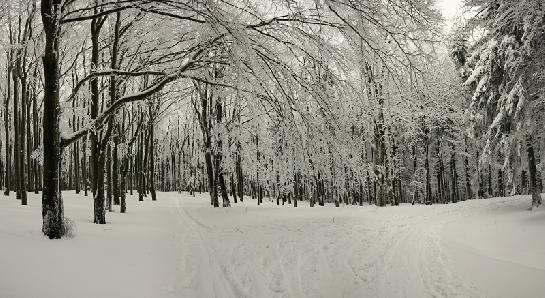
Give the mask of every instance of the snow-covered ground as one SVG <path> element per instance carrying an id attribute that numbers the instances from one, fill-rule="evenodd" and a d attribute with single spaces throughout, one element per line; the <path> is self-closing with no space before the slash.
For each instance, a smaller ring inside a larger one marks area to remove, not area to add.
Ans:
<path id="1" fill-rule="evenodd" d="M 472 201 L 446 205 L 385 207 L 331 206 L 310 208 L 303 202 L 300 207 L 280 206 L 267 202 L 261 206 L 249 199 L 230 208 L 211 208 L 204 194 L 195 198 L 175 193 L 159 193 L 157 202 L 129 200 L 127 215 L 114 212 L 107 215 L 108 225 L 92 224 L 92 199 L 69 192 L 65 192 L 65 215 L 75 222 L 74 238 L 50 241 L 41 235 L 41 213 L 39 196 L 30 195 L 29 206 L 22 206 L 12 197 L 0 197 L 0 297 L 293 297 L 545 297 L 545 207 L 529 212 L 530 199 L 525 196 Z"/>

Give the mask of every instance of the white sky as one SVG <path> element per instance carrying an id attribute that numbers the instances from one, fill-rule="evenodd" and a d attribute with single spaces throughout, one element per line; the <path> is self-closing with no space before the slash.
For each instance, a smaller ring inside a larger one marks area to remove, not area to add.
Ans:
<path id="1" fill-rule="evenodd" d="M 446 23 L 446 30 L 449 31 L 458 16 L 459 17 L 461 14 L 461 8 L 463 4 L 463 0 L 437 0 L 436 4 L 438 8 L 439 8 L 445 19 Z"/>

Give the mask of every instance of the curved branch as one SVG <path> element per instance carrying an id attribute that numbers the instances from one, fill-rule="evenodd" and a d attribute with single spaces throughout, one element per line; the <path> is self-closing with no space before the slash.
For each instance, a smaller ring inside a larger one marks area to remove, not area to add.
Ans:
<path id="1" fill-rule="evenodd" d="M 134 76 L 153 75 L 166 76 L 165 72 L 155 71 L 126 71 L 114 69 L 104 69 L 106 70 L 96 71 L 91 73 L 77 83 L 73 89 L 71 95 L 64 102 L 68 102 L 74 99 L 78 92 L 81 87 L 88 81 L 93 78 L 101 76 L 121 75 L 126 76 Z"/>
<path id="2" fill-rule="evenodd" d="M 85 135 L 90 131 L 97 129 L 104 125 L 109 118 L 111 116 L 122 106 L 126 103 L 138 101 L 142 100 L 162 90 L 167 84 L 176 80 L 182 77 L 184 72 L 189 69 L 193 63 L 195 58 L 204 50 L 202 48 L 193 55 L 191 59 L 187 58 L 183 61 L 178 71 L 168 75 L 159 80 L 153 85 L 142 91 L 130 95 L 124 96 L 120 98 L 107 108 L 92 122 L 73 134 L 66 136 L 61 136 L 61 146 L 66 147 L 81 137 Z"/>

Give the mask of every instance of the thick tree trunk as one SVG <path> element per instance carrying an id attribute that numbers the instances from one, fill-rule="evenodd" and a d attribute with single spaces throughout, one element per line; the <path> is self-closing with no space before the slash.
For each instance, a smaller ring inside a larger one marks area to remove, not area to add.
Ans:
<path id="1" fill-rule="evenodd" d="M 93 130 L 90 134 L 91 145 L 91 163 L 90 161 L 92 172 L 92 188 L 94 195 L 94 223 L 99 224 L 106 224 L 105 215 L 104 180 L 105 153 L 98 135 L 97 131 Z M 99 39 L 101 27 L 104 23 L 104 17 L 96 18 L 91 21 L 91 39 L 92 43 L 91 56 L 92 69 L 97 69 L 99 65 L 99 52 L 100 48 Z M 89 81 L 91 92 L 91 119 L 96 119 L 98 115 L 99 101 L 100 97 L 99 84 L 98 79 L 95 77 Z M 110 129 L 109 124 L 107 129 Z M 108 138 L 108 135 L 103 138 Z"/>
<path id="2" fill-rule="evenodd" d="M 45 45 L 43 57 L 44 88 L 43 111 L 43 137 L 44 159 L 43 180 L 42 207 L 43 225 L 42 229 L 45 235 L 52 239 L 59 239 L 64 234 L 63 215 L 63 205 L 60 188 L 61 146 L 60 142 L 59 119 L 60 106 L 59 105 L 59 60 L 58 51 L 60 28 L 59 29 L 60 6 L 61 0 L 41 0 L 41 14 L 44 28 L 45 38 Z"/>

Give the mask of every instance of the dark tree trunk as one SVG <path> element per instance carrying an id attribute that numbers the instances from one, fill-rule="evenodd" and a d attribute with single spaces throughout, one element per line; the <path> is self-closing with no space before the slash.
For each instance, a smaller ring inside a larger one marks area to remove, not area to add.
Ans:
<path id="1" fill-rule="evenodd" d="M 469 163 L 469 155 L 467 142 L 466 140 L 465 157 L 464 161 L 465 175 L 465 181 L 466 187 L 465 185 L 466 191 L 466 199 L 471 199 L 473 195 L 472 192 L 470 180 Z"/>
<path id="2" fill-rule="evenodd" d="M 492 176 L 492 171 L 491 164 L 489 164 L 488 169 L 488 197 L 493 197 L 493 193 Z"/>
<path id="3" fill-rule="evenodd" d="M 128 170 L 128 162 L 129 158 L 126 156 L 124 156 L 122 161 L 121 168 L 120 186 L 121 190 L 120 195 L 120 210 L 121 214 L 126 212 L 126 193 L 125 189 L 126 185 L 126 177 Z"/>
<path id="4" fill-rule="evenodd" d="M 205 162 L 208 181 L 208 184 L 211 197 L 211 204 L 215 207 L 219 207 L 217 192 L 216 190 L 214 176 L 214 172 L 212 163 L 212 159 L 211 155 L 210 148 L 207 148 L 205 154 Z"/>
<path id="5" fill-rule="evenodd" d="M 143 201 L 144 194 L 144 190 L 143 173 L 142 175 L 143 170 L 142 159 L 144 143 L 143 140 L 143 132 L 139 132 L 139 138 L 137 159 L 136 164 L 137 162 L 135 174 L 137 178 L 138 182 L 138 199 L 139 201 Z"/>
<path id="6" fill-rule="evenodd" d="M 91 157 L 92 179 L 92 187 L 94 195 L 94 223 L 99 224 L 106 224 L 105 216 L 104 179 L 104 173 L 106 153 L 104 149 L 105 143 L 100 141 L 97 131 L 93 130 L 90 135 L 91 145 Z M 91 24 L 92 57 L 91 58 L 92 68 L 97 70 L 99 62 L 99 54 L 100 46 L 99 41 L 100 31 L 105 21 L 104 17 L 100 17 L 92 19 Z M 100 97 L 98 80 L 95 76 L 89 82 L 91 90 L 91 119 L 96 119 L 98 115 L 99 101 Z M 107 133 L 104 139 L 109 137 Z M 108 130 L 112 128 L 108 125 Z"/>
<path id="7" fill-rule="evenodd" d="M 238 142 L 237 145 L 236 167 L 236 171 L 237 181 L 236 185 L 237 185 L 238 196 L 241 202 L 243 202 L 244 197 L 244 182 L 242 166 L 242 160 L 241 155 L 240 142 Z"/>
<path id="8" fill-rule="evenodd" d="M 88 173 L 87 168 L 88 170 L 87 163 L 87 136 L 84 136 L 82 141 L 82 145 L 83 157 L 81 161 L 82 179 L 83 186 L 84 192 L 84 196 L 88 196 Z"/>
<path id="9" fill-rule="evenodd" d="M 236 205 L 237 201 L 237 193 L 234 181 L 233 174 L 231 174 L 230 177 L 230 186 L 231 194 L 233 197 L 234 202 Z"/>
<path id="10" fill-rule="evenodd" d="M 94 224 L 106 224 L 105 216 L 106 210 L 105 206 L 105 202 L 104 175 L 104 170 L 99 170 L 104 169 L 105 163 L 105 154 L 101 154 L 98 158 L 98 170 L 96 173 L 96 179 L 100 182 L 96 184 L 96 188 L 94 196 Z"/>
<path id="11" fill-rule="evenodd" d="M 456 167 L 456 161 L 455 146 L 456 145 L 452 144 L 452 149 L 450 162 L 451 174 L 451 188 L 452 190 L 451 195 L 451 199 L 453 202 L 457 202 L 459 197 L 458 190 L 458 173 Z"/>
<path id="12" fill-rule="evenodd" d="M 30 96 L 30 86 L 31 85 L 27 84 L 27 94 L 25 102 L 26 118 L 26 123 L 24 123 L 26 126 L 26 151 L 25 155 L 26 159 L 26 191 L 34 191 L 34 186 L 32 173 L 32 162 L 31 158 L 32 150 L 32 145 L 31 122 L 31 115 L 30 111 L 31 105 Z"/>
<path id="13" fill-rule="evenodd" d="M 527 142 L 528 167 L 529 169 L 529 191 L 532 197 L 532 208 L 538 208 L 541 204 L 541 196 L 537 188 L 536 175 L 536 165 L 533 146 L 531 137 L 528 137 Z"/>
<path id="14" fill-rule="evenodd" d="M 426 185 L 425 204 L 431 204 L 432 202 L 431 180 L 431 173 L 429 158 L 429 140 L 426 134 L 425 147 L 425 155 L 426 153 L 425 159 L 426 179 Z"/>
<path id="15" fill-rule="evenodd" d="M 10 192 L 11 184 L 11 147 L 9 135 L 10 135 L 9 124 L 9 102 L 11 94 L 11 85 L 10 81 L 11 71 L 11 67 L 8 63 L 7 78 L 7 88 L 5 96 L 4 107 L 4 119 L 5 141 L 5 186 L 4 195 L 9 196 Z M 11 60 L 10 56 L 8 53 L 8 60 Z"/>
<path id="16" fill-rule="evenodd" d="M 440 151 L 441 147 L 441 144 L 439 140 L 437 142 L 437 146 L 436 151 L 438 160 L 437 163 L 437 198 L 436 203 L 443 203 L 444 201 L 444 190 L 443 175 L 443 171 L 444 169 L 442 159 L 442 155 Z"/>
<path id="17" fill-rule="evenodd" d="M 498 183 L 498 196 L 503 197 L 505 196 L 505 192 L 504 183 L 503 172 L 501 169 L 499 170 L 498 171 L 497 179 Z"/>
<path id="18" fill-rule="evenodd" d="M 60 29 L 59 26 L 60 8 L 61 0 L 41 0 L 41 13 L 45 36 L 45 45 L 43 57 L 44 88 L 43 111 L 43 139 L 44 157 L 43 180 L 42 205 L 43 226 L 42 229 L 45 235 L 52 239 L 59 239 L 64 234 L 63 215 L 63 205 L 60 188 L 60 180 L 61 152 L 62 152 L 59 128 L 59 114 L 60 110 L 59 101 L 59 61 L 58 50 Z"/>
<path id="19" fill-rule="evenodd" d="M 111 121 L 116 123 L 109 123 L 118 131 L 115 135 L 112 154 L 110 157 L 112 165 L 111 173 L 113 186 L 112 188 L 113 202 L 116 206 L 120 204 L 119 199 L 119 183 L 118 179 L 119 175 L 118 168 L 118 148 L 119 138 L 122 132 L 119 127 L 116 121 Z M 118 69 L 118 56 L 121 20 L 121 13 L 117 11 L 116 15 L 116 19 L 114 27 L 114 33 L 111 54 L 111 58 L 110 65 L 112 69 Z M 110 105 L 117 101 L 118 96 L 117 91 L 117 83 L 115 75 L 110 76 L 110 84 L 109 88 L 110 98 Z"/>
<path id="20" fill-rule="evenodd" d="M 154 122 L 155 118 L 154 114 L 155 112 L 151 110 L 151 105 L 150 107 L 150 119 L 149 138 L 148 142 L 149 146 L 148 145 L 149 151 L 148 149 L 149 159 L 149 165 L 150 169 L 149 173 L 150 177 L 148 182 L 152 199 L 152 201 L 156 201 L 156 195 L 154 178 L 155 174 L 155 163 L 154 130 Z"/>
<path id="21" fill-rule="evenodd" d="M 105 152 L 106 156 L 105 159 L 106 159 L 105 163 L 106 181 L 107 188 L 106 199 L 106 205 L 109 212 L 113 211 L 112 206 L 112 199 L 113 195 L 112 194 L 113 190 L 112 181 L 111 152 L 111 146 L 112 145 L 108 144 Z"/>
<path id="22" fill-rule="evenodd" d="M 15 177 L 16 197 L 18 200 L 22 200 L 22 195 L 23 189 L 21 175 L 22 171 L 21 164 L 21 156 L 20 151 L 21 147 L 20 140 L 20 129 L 19 98 L 19 85 L 17 71 L 17 66 L 12 69 L 13 95 L 13 110 L 14 118 L 13 116 L 14 138 L 14 165 Z M 26 205 L 26 202 L 21 204 Z"/>
<path id="23" fill-rule="evenodd" d="M 118 151 L 118 137 L 116 137 L 114 141 L 112 156 L 112 173 L 113 197 L 113 201 L 114 205 L 120 205 L 120 198 L 119 200 L 120 193 L 119 178 Z M 124 187 L 120 190 L 123 191 Z"/>

